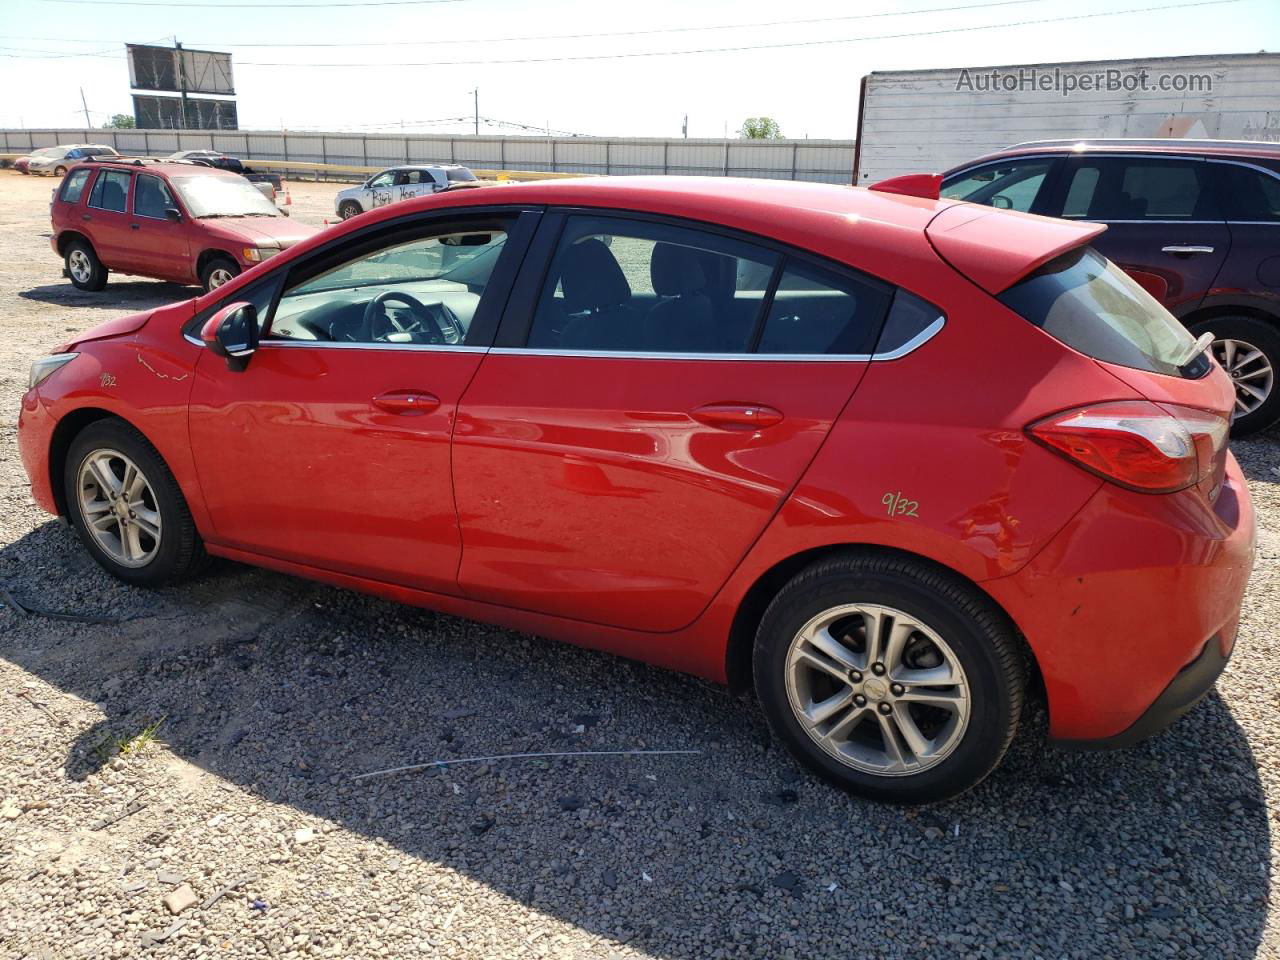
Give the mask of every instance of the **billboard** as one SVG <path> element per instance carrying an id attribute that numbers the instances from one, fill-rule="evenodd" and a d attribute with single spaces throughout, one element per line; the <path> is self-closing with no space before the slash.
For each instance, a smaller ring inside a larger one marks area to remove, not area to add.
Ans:
<path id="1" fill-rule="evenodd" d="M 188 97 L 186 101 L 185 123 L 183 116 L 183 101 L 182 97 L 154 96 L 133 94 L 135 124 L 140 129 L 152 129 L 233 130 L 238 129 L 236 102 L 232 100 L 217 100 Z"/>
<path id="2" fill-rule="evenodd" d="M 234 95 L 231 54 L 218 52 L 146 45 L 126 44 L 132 89 L 230 96 Z"/>

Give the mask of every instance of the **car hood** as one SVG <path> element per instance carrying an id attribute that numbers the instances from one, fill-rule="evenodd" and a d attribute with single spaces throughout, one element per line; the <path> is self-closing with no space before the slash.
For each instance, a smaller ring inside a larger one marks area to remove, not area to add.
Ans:
<path id="1" fill-rule="evenodd" d="M 362 184 L 344 189 L 338 192 L 335 198 L 339 199 L 351 197 L 355 197 L 364 192 L 365 188 L 364 184 Z"/>
<path id="2" fill-rule="evenodd" d="M 213 219 L 201 221 L 211 235 L 238 244 L 260 246 L 273 246 L 285 249 L 319 232 L 318 228 L 297 222 L 288 217 L 255 217 L 236 219 Z"/>
<path id="3" fill-rule="evenodd" d="M 154 311 L 151 310 L 112 319 L 80 333 L 73 339 L 56 348 L 53 353 L 67 352 L 86 342 L 109 339 L 133 333 L 145 326 Z"/>

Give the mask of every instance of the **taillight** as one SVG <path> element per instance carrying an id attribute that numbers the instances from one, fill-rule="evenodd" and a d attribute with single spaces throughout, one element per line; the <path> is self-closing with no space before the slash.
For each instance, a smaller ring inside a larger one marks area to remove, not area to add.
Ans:
<path id="1" fill-rule="evenodd" d="M 1146 401 L 1120 401 L 1095 404 L 1064 411 L 1028 425 L 1027 432 L 1036 440 L 1097 475 L 1132 490 L 1150 493 L 1167 493 L 1190 487 L 1211 475 L 1227 439 L 1229 424 L 1228 418 L 1204 410 L 1168 404 L 1159 405 Z"/>

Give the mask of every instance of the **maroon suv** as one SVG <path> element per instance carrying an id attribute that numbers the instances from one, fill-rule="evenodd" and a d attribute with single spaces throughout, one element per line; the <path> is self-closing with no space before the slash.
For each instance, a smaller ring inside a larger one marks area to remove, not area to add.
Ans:
<path id="1" fill-rule="evenodd" d="M 66 276 L 81 290 L 102 290 L 109 272 L 146 276 L 186 284 L 199 283 L 207 290 L 214 289 L 249 268 L 317 232 L 316 228 L 289 220 L 250 182 L 238 174 L 186 162 L 159 162 L 125 159 L 81 163 L 70 169 L 52 198 L 52 248 L 64 259 Z"/>
<path id="2" fill-rule="evenodd" d="M 1105 140 L 1025 142 L 955 168 L 943 175 L 942 196 L 1061 218 L 1107 223 L 1108 229 L 1093 244 L 1103 254 L 1120 265 L 1195 333 L 1213 332 L 1214 354 L 1233 379 L 1236 391 L 1233 433 L 1239 437 L 1280 421 L 1280 390 L 1276 389 L 1276 372 L 1280 367 L 1280 144 L 1215 140 Z"/>

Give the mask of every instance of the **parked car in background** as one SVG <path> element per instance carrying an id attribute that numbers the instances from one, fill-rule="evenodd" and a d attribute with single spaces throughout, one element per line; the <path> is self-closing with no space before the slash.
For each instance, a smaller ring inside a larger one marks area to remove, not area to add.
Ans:
<path id="1" fill-rule="evenodd" d="M 14 162 L 14 169 L 24 174 L 30 174 L 30 163 L 33 158 L 44 156 L 54 157 L 62 154 L 63 148 L 55 147 L 51 147 L 33 151 L 28 155 L 17 158 Z"/>
<path id="2" fill-rule="evenodd" d="M 259 173 L 245 166 L 241 160 L 213 150 L 185 150 L 171 154 L 165 159 L 186 161 L 225 170 L 242 175 L 252 183 L 286 215 L 290 215 L 291 195 L 281 175 L 273 173 Z"/>
<path id="3" fill-rule="evenodd" d="M 91 556 L 122 581 L 147 587 L 182 580 L 213 554 L 623 654 L 755 690 L 776 737 L 821 777 L 873 799 L 933 801 L 975 785 L 1000 761 L 1016 730 L 1031 674 L 1048 699 L 1049 736 L 1081 747 L 1131 744 L 1172 722 L 1209 690 L 1231 653 L 1254 548 L 1254 514 L 1244 478 L 1226 443 L 1233 384 L 1197 341 L 1127 275 L 1089 247 L 1101 226 L 825 184 L 703 178 L 621 177 L 445 192 L 376 210 L 301 243 L 202 298 L 111 321 L 34 363 L 17 439 L 37 504 L 70 520 Z M 98 165 L 97 176 L 146 178 L 150 172 Z"/>
<path id="4" fill-rule="evenodd" d="M 52 205 L 52 248 L 64 258 L 67 277 L 81 290 L 102 290 L 109 272 L 140 275 L 182 283 L 198 283 L 209 291 L 316 232 L 316 228 L 288 221 L 255 187 L 239 175 L 190 163 L 132 160 L 84 162 L 72 168 L 54 195 Z"/>
<path id="5" fill-rule="evenodd" d="M 53 175 L 61 177 L 75 164 L 82 160 L 100 156 L 106 157 L 119 156 L 118 152 L 112 147 L 100 144 L 79 144 L 77 145 L 62 145 L 49 148 L 30 155 L 28 165 L 28 173 L 39 175 Z"/>
<path id="6" fill-rule="evenodd" d="M 941 196 L 1072 220 L 1105 223 L 1109 227 L 1094 243 L 1098 250 L 1126 270 L 1196 335 L 1210 331 L 1214 336 L 1213 353 L 1233 379 L 1236 394 L 1232 433 L 1243 436 L 1280 422 L 1280 222 L 1280 144 L 1213 140 L 1086 140 L 1032 142 L 1016 145 L 949 170 L 943 177 Z"/>
<path id="7" fill-rule="evenodd" d="M 436 193 L 455 187 L 479 186 L 481 182 L 469 168 L 459 165 L 427 164 L 392 167 L 372 176 L 360 185 L 339 191 L 335 199 L 335 213 L 343 220 L 375 208 L 415 197 Z"/>

